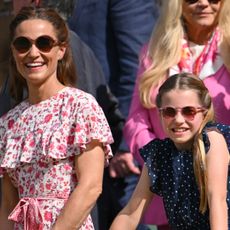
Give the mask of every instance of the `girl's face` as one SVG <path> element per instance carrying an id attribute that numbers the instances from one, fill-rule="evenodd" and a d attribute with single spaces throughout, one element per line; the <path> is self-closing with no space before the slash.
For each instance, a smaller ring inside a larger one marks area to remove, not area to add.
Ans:
<path id="1" fill-rule="evenodd" d="M 190 33 L 191 34 L 196 31 L 209 30 L 215 28 L 218 18 L 219 12 L 221 8 L 221 0 L 196 0 L 198 1 L 192 0 L 183 0 L 182 7 L 182 13 L 183 17 L 187 24 L 187 28 Z"/>
<path id="2" fill-rule="evenodd" d="M 177 90 L 172 90 L 166 93 L 162 97 L 162 106 L 160 110 L 160 115 L 163 128 L 166 134 L 175 144 L 178 149 L 190 150 L 192 146 L 193 142 L 194 136 L 197 133 L 204 118 L 204 110 L 201 104 L 196 91 L 194 90 L 183 90 L 175 89 Z M 166 108 L 168 110 L 162 110 Z M 193 107 L 196 110 L 192 110 Z M 175 108 L 176 110 L 171 109 Z"/>
<path id="3" fill-rule="evenodd" d="M 51 23 L 45 20 L 37 19 L 30 19 L 25 21 L 24 21 L 16 27 L 15 36 L 12 45 L 12 50 L 16 65 L 19 72 L 27 82 L 28 86 L 30 84 L 34 85 L 41 84 L 49 80 L 55 79 L 56 81 L 57 75 L 57 69 L 58 61 L 62 59 L 64 55 L 65 51 L 65 47 L 59 45 L 56 36 L 53 26 Z M 51 48 L 47 50 L 47 46 Z"/>

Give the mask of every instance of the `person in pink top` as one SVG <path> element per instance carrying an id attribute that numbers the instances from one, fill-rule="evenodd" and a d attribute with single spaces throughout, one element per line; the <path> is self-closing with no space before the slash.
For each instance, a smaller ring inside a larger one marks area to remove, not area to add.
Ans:
<path id="1" fill-rule="evenodd" d="M 219 123 L 230 124 L 230 92 L 229 88 L 230 82 L 230 42 L 230 22 L 229 18 L 230 6 L 230 1 L 226 0 L 171 0 L 162 2 L 160 17 L 156 25 L 149 42 L 143 49 L 140 58 L 140 65 L 134 93 L 128 118 L 124 130 L 126 140 L 134 156 L 138 161 L 143 163 L 138 150 L 154 138 L 164 138 L 165 134 L 161 126 L 156 107 L 154 102 L 160 85 L 169 77 L 175 74 L 183 72 L 187 72 L 195 74 L 198 78 L 202 79 L 209 90 L 214 104 L 216 119 Z M 160 197 L 155 197 L 145 214 L 142 221 L 149 224 L 163 224 L 166 219 L 164 212 L 163 203 Z"/>

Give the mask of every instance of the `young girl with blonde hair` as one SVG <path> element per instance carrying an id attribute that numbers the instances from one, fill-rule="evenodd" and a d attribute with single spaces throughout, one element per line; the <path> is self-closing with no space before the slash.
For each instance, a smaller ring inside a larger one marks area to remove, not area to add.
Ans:
<path id="1" fill-rule="evenodd" d="M 230 225 L 228 222 L 228 211 L 230 204 L 229 199 L 230 183 L 229 170 L 230 126 L 218 123 L 214 123 L 214 114 L 212 101 L 208 91 L 203 82 L 191 74 L 182 73 L 171 77 L 166 80 L 160 88 L 156 98 L 156 105 L 164 131 L 168 137 L 163 140 L 156 138 L 139 150 L 145 162 L 140 180 L 129 203 L 119 214 L 112 225 L 111 230 L 135 229 L 144 212 L 155 194 L 160 195 L 163 199 L 170 226 L 173 230 L 180 229 L 199 229 L 206 230 L 210 229 L 215 230 L 220 229 L 225 230 L 230 229 Z"/>

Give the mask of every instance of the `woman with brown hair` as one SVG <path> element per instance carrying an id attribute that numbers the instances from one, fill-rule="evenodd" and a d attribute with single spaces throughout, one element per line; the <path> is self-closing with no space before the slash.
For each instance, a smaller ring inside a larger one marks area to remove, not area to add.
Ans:
<path id="1" fill-rule="evenodd" d="M 90 213 L 101 191 L 104 164 L 111 155 L 110 144 L 113 140 L 107 121 L 100 107 L 92 96 L 78 89 L 71 87 L 75 80 L 76 76 L 69 43 L 69 33 L 65 21 L 54 9 L 26 7 L 21 9 L 12 21 L 10 27 L 11 35 L 12 63 L 12 76 L 15 81 L 16 95 L 20 96 L 24 85 L 28 90 L 28 98 L 19 104 L 2 117 L 0 123 L 0 162 L 1 172 L 3 176 L 1 220 L 1 226 L 5 229 L 94 229 Z"/>

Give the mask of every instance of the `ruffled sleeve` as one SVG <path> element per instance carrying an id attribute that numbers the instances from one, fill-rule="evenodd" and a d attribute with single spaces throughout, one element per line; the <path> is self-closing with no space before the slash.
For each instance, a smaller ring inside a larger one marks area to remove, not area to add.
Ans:
<path id="1" fill-rule="evenodd" d="M 11 129 L 13 125 L 14 121 L 9 114 L 7 117 L 8 114 L 6 114 L 0 118 L 0 177 L 2 177 L 5 172 L 4 165 L 1 163 L 5 160 L 4 159 L 8 158 L 10 161 L 10 156 L 6 156 L 6 143 L 7 137 L 6 139 L 6 134 L 7 130 Z"/>
<path id="2" fill-rule="evenodd" d="M 113 141 L 109 126 L 102 110 L 92 96 L 84 92 L 77 89 L 67 87 L 56 95 L 47 100 L 35 105 L 31 105 L 27 102 L 23 102 L 9 113 L 2 121 L 0 125 L 0 167 L 5 168 L 14 168 L 24 163 L 31 163 L 41 161 L 47 162 L 48 161 L 62 159 L 82 153 L 88 143 L 95 139 L 102 143 L 106 158 L 106 163 L 112 155 L 110 145 Z"/>
<path id="3" fill-rule="evenodd" d="M 105 153 L 107 159 L 112 156 L 110 146 L 109 144 L 113 143 L 113 139 L 111 133 L 110 128 L 106 119 L 103 111 L 94 98 L 89 95 L 86 98 L 83 94 L 82 99 L 80 99 L 77 105 L 79 109 L 75 116 L 75 122 L 73 122 L 71 133 L 68 138 L 69 143 L 79 147 L 82 153 L 86 147 L 86 144 L 90 143 L 93 140 L 97 140 L 103 144 Z"/>
<path id="4" fill-rule="evenodd" d="M 160 150 L 159 147 L 161 145 L 161 141 L 158 139 L 154 139 L 154 140 L 150 142 L 142 148 L 140 149 L 140 153 L 148 170 L 148 174 L 150 178 L 151 182 L 151 185 L 150 190 L 154 193 L 159 194 L 157 195 L 162 195 L 162 190 L 160 185 L 161 175 L 160 177 L 161 169 L 161 161 L 162 163 L 161 157 L 162 155 Z"/>

